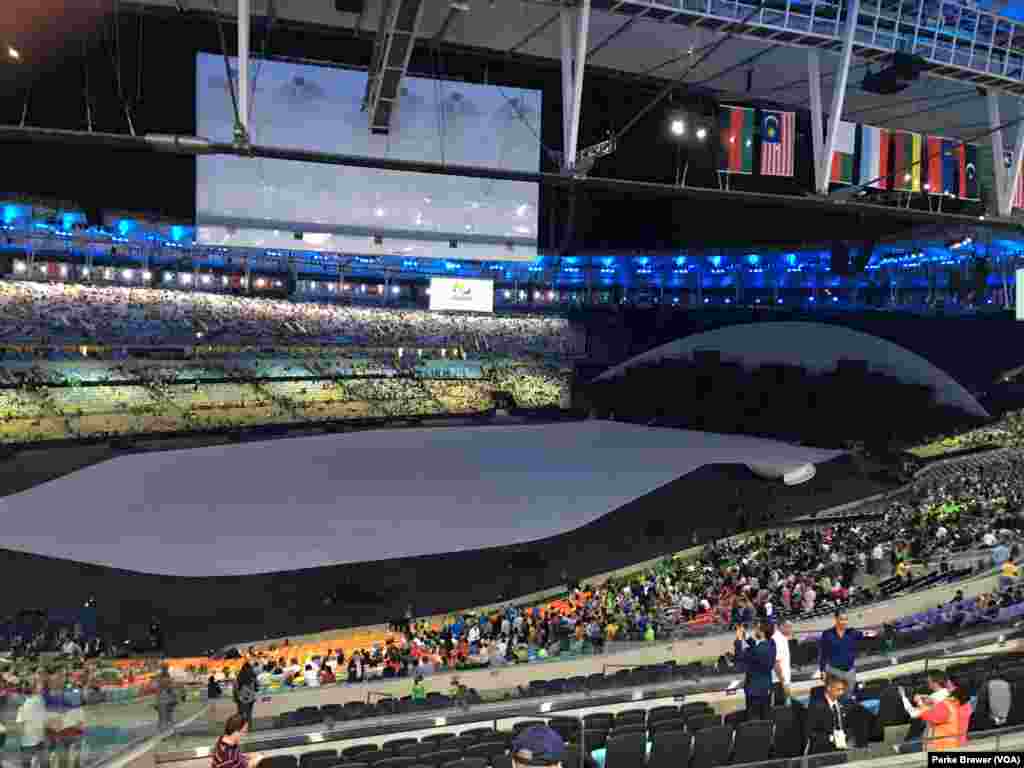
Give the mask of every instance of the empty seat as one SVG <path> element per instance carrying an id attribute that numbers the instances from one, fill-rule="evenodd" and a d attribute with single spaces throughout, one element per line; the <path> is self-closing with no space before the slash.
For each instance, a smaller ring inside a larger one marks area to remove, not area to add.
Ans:
<path id="1" fill-rule="evenodd" d="M 379 751 L 378 745 L 372 744 L 363 744 L 351 746 L 343 749 L 341 753 L 342 757 L 347 761 L 355 759 L 366 754 Z"/>
<path id="2" fill-rule="evenodd" d="M 686 730 L 684 721 L 678 719 L 676 720 L 665 720 L 652 724 L 649 728 L 649 732 L 652 737 L 656 734 L 665 732 L 682 731 Z"/>
<path id="3" fill-rule="evenodd" d="M 418 739 L 409 737 L 394 739 L 384 742 L 381 748 L 384 752 L 397 753 L 404 747 L 418 744 Z"/>
<path id="4" fill-rule="evenodd" d="M 670 732 L 660 732 L 654 736 L 647 768 L 685 768 L 689 767 L 693 737 L 683 730 Z"/>
<path id="5" fill-rule="evenodd" d="M 735 746 L 732 760 L 733 764 L 740 764 L 758 762 L 764 760 L 771 752 L 773 727 L 771 722 L 766 720 L 755 720 L 740 724 L 735 730 Z"/>
<path id="6" fill-rule="evenodd" d="M 585 730 L 598 730 L 609 731 L 613 727 L 614 717 L 611 713 L 594 713 L 584 716 L 583 721 Z"/>
<path id="7" fill-rule="evenodd" d="M 487 740 L 487 737 L 493 736 L 496 732 L 493 728 L 483 727 L 475 728 L 462 731 L 459 735 L 466 736 L 473 736 L 479 741 Z"/>
<path id="8" fill-rule="evenodd" d="M 644 735 L 646 734 L 646 726 L 642 723 L 635 723 L 614 727 L 609 733 L 609 739 L 622 736 L 635 734 Z"/>
<path id="9" fill-rule="evenodd" d="M 268 757 L 260 763 L 269 767 L 267 768 L 296 768 L 298 762 L 296 756 L 292 755 L 277 755 Z"/>
<path id="10" fill-rule="evenodd" d="M 487 768 L 487 761 L 481 758 L 464 758 L 459 760 L 443 764 L 440 768 Z"/>
<path id="11" fill-rule="evenodd" d="M 413 757 L 388 757 L 378 761 L 374 764 L 375 768 L 410 768 L 417 763 L 417 758 Z"/>
<path id="12" fill-rule="evenodd" d="M 432 742 L 418 743 L 411 744 L 401 747 L 398 751 L 398 755 L 404 757 L 411 757 L 418 758 L 423 755 L 431 753 L 436 751 L 436 745 Z"/>
<path id="13" fill-rule="evenodd" d="M 513 725 L 513 731 L 517 733 L 530 728 L 538 726 L 545 726 L 546 722 L 542 720 L 524 720 L 518 722 Z"/>
<path id="14" fill-rule="evenodd" d="M 691 768 L 717 768 L 726 764 L 731 756 L 733 741 L 733 730 L 723 725 L 718 725 L 701 729 L 694 733 L 694 739 L 692 747 L 692 753 Z"/>
<path id="15" fill-rule="evenodd" d="M 774 729 L 773 738 L 775 758 L 794 758 L 803 754 L 804 748 L 803 726 L 794 709 L 789 706 L 780 706 L 772 709 L 770 714 Z"/>
<path id="16" fill-rule="evenodd" d="M 470 758 L 482 757 L 489 762 L 492 762 L 494 757 L 504 755 L 507 750 L 505 742 L 499 741 L 487 741 L 476 744 L 465 749 L 463 753 L 465 757 Z"/>
<path id="17" fill-rule="evenodd" d="M 439 744 L 439 749 L 452 750 L 458 750 L 461 752 L 467 748 L 476 744 L 478 740 L 472 736 L 461 735 L 441 740 Z"/>
<path id="18" fill-rule="evenodd" d="M 419 758 L 419 762 L 434 766 L 439 767 L 448 763 L 461 760 L 462 755 L 460 750 L 454 750 L 443 749 L 430 754 L 424 755 Z"/>
<path id="19" fill-rule="evenodd" d="M 334 762 L 338 762 L 338 754 L 336 750 L 331 749 L 327 750 L 314 750 L 302 754 L 299 759 L 299 764 L 300 768 L 308 768 L 312 762 L 317 762 L 326 759 Z"/>
<path id="20" fill-rule="evenodd" d="M 716 714 L 714 715 L 701 715 L 686 719 L 686 725 L 688 730 L 694 733 L 705 729 L 722 726 L 722 717 Z"/>
<path id="21" fill-rule="evenodd" d="M 505 754 L 501 756 L 495 756 L 491 762 L 491 768 L 513 768 L 511 758 Z"/>
<path id="22" fill-rule="evenodd" d="M 646 722 L 646 711 L 641 709 L 621 711 L 615 714 L 613 722 L 613 727 L 617 729 L 621 726 L 628 725 L 642 724 Z"/>
<path id="23" fill-rule="evenodd" d="M 431 734 L 421 737 L 420 742 L 423 743 L 432 743 L 437 745 L 441 742 L 455 737 L 457 735 L 448 731 L 443 733 L 437 733 Z"/>
<path id="24" fill-rule="evenodd" d="M 605 768 L 643 768 L 646 760 L 646 736 L 642 733 L 609 737 L 606 749 Z"/>
<path id="25" fill-rule="evenodd" d="M 584 730 L 581 746 L 584 750 L 588 752 L 606 747 L 608 739 L 608 732 L 603 730 Z"/>
<path id="26" fill-rule="evenodd" d="M 668 705 L 655 707 L 648 711 L 647 716 L 647 721 L 650 726 L 657 722 L 662 722 L 668 720 L 678 720 L 680 717 L 680 708 L 675 706 Z"/>

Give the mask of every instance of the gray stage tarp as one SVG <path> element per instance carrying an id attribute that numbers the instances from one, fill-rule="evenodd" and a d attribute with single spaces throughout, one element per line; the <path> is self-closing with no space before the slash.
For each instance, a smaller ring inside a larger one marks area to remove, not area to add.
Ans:
<path id="1" fill-rule="evenodd" d="M 596 421 L 565 424 L 377 431 L 124 456 L 85 469 L 0 500 L 4 548 L 149 573 L 185 576 L 238 575 L 458 551 L 532 541 L 575 529 L 705 464 L 736 463 L 778 467 L 780 474 L 834 458 L 839 452 L 810 449 L 768 440 Z"/>

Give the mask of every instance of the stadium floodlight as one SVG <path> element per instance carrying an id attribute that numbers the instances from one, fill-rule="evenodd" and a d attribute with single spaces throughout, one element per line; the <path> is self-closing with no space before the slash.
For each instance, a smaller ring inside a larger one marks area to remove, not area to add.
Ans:
<path id="1" fill-rule="evenodd" d="M 673 118 L 670 123 L 670 132 L 677 137 L 681 137 L 685 134 L 686 128 L 685 121 L 680 118 Z"/>
<path id="2" fill-rule="evenodd" d="M 20 61 L 21 55 L 19 51 L 14 47 L 8 44 L 7 51 L 8 58 L 14 61 Z"/>
<path id="3" fill-rule="evenodd" d="M 21 261 L 16 261 L 14 264 L 14 271 L 20 274 L 26 272 L 27 266 L 25 262 Z"/>
<path id="4" fill-rule="evenodd" d="M 147 282 L 151 280 L 152 278 L 152 273 L 147 270 L 142 272 L 142 279 Z"/>
<path id="5" fill-rule="evenodd" d="M 133 277 L 133 271 L 130 269 L 126 269 L 122 271 L 122 276 L 125 281 L 130 281 Z"/>
<path id="6" fill-rule="evenodd" d="M 696 136 L 698 140 L 702 141 L 706 140 L 708 133 L 707 129 L 704 127 L 700 127 L 696 132 Z"/>

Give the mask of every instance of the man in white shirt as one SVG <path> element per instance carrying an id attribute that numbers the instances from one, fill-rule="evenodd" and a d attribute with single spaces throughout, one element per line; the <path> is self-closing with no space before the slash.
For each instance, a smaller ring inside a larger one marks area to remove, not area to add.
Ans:
<path id="1" fill-rule="evenodd" d="M 46 756 L 46 726 L 48 718 L 45 701 L 42 694 L 42 684 L 37 680 L 33 685 L 33 692 L 23 703 L 17 712 L 16 721 L 20 726 L 21 761 L 23 768 L 41 768 L 48 763 Z"/>
<path id="2" fill-rule="evenodd" d="M 777 627 L 772 637 L 776 650 L 776 658 L 772 675 L 774 699 L 774 706 L 782 706 L 787 704 L 790 697 L 790 690 L 792 674 L 790 648 L 790 643 L 793 633 L 792 623 L 784 619 Z"/>

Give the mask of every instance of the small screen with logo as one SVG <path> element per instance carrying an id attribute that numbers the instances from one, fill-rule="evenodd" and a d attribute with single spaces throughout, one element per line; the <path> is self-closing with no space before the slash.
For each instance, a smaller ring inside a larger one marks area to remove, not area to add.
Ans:
<path id="1" fill-rule="evenodd" d="M 493 312 L 493 281 L 489 280 L 433 277 L 430 283 L 430 310 Z"/>

